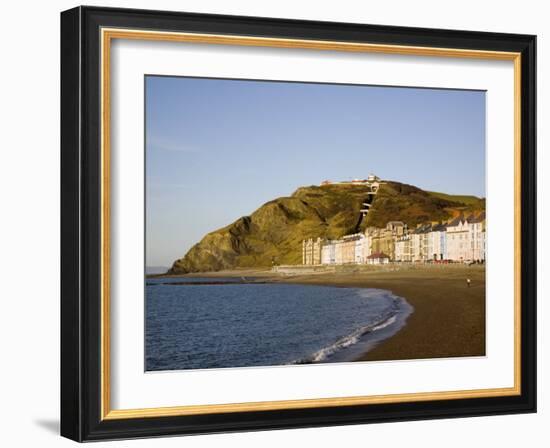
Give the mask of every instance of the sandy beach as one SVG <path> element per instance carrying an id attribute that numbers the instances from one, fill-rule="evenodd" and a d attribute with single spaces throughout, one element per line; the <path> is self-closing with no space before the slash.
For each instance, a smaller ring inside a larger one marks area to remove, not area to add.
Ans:
<path id="1" fill-rule="evenodd" d="M 414 307 L 414 311 L 407 321 L 407 325 L 395 335 L 359 358 L 359 360 L 381 360 L 414 359 L 465 356 L 485 356 L 485 268 L 481 266 L 461 266 L 431 266 L 385 272 L 379 271 L 360 273 L 338 273 L 318 274 L 293 278 L 285 281 L 311 284 L 378 288 L 390 290 L 395 294 L 404 298 Z M 466 278 L 471 279 L 471 286 L 467 285 Z"/>
<path id="2" fill-rule="evenodd" d="M 193 274 L 192 277 L 240 277 L 247 281 L 277 282 L 347 287 L 358 287 L 386 289 L 404 298 L 414 307 L 414 311 L 403 328 L 395 335 L 361 356 L 356 360 L 392 360 L 485 355 L 485 267 L 477 265 L 422 265 L 420 266 L 387 266 L 376 269 L 339 269 L 332 272 L 298 273 L 294 275 L 284 275 L 267 270 L 253 269 Z M 469 288 L 467 284 L 468 277 L 472 281 Z"/>

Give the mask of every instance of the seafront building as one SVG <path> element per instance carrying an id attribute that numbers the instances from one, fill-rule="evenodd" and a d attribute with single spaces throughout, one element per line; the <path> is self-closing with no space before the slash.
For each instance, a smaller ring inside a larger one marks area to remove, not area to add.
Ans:
<path id="1" fill-rule="evenodd" d="M 406 233 L 396 238 L 395 244 L 395 255 L 394 260 L 400 262 L 409 262 L 413 261 L 413 254 L 412 247 L 411 234 Z"/>
<path id="2" fill-rule="evenodd" d="M 322 263 L 321 250 L 322 245 L 324 240 L 318 238 L 315 240 L 311 238 L 303 241 L 302 257 L 304 265 L 310 265 L 329 264 L 327 263 Z"/>
<path id="3" fill-rule="evenodd" d="M 470 234 L 471 254 L 472 259 L 477 260 L 485 260 L 486 256 L 485 254 L 486 246 L 485 218 L 485 212 L 476 217 L 473 217 L 468 221 Z"/>
<path id="4" fill-rule="evenodd" d="M 427 234 L 427 253 L 430 258 L 435 261 L 447 260 L 446 236 L 446 226 L 443 224 L 436 224 L 431 226 L 431 230 Z M 480 257 L 475 259 L 481 259 Z"/>
<path id="5" fill-rule="evenodd" d="M 386 254 L 379 252 L 371 254 L 367 258 L 367 264 L 388 264 L 390 261 L 390 257 Z"/>
<path id="6" fill-rule="evenodd" d="M 486 262 L 486 235 L 485 212 L 476 215 L 459 216 L 447 222 L 435 222 L 419 224 L 416 228 L 410 229 L 401 221 L 391 221 L 383 228 L 368 227 L 364 232 L 344 236 L 338 240 L 316 239 L 307 239 L 302 242 L 302 261 L 304 265 L 386 264 L 390 262 L 409 263 L 446 262 Z"/>

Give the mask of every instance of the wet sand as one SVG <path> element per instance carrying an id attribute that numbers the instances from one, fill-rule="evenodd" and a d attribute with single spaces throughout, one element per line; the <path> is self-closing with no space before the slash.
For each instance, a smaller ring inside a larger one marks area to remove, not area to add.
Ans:
<path id="1" fill-rule="evenodd" d="M 289 275 L 281 275 L 268 270 L 254 269 L 197 274 L 192 277 L 240 277 L 244 280 L 323 285 L 328 286 L 376 288 L 390 290 L 395 294 L 404 298 L 414 307 L 414 311 L 408 319 L 406 325 L 395 335 L 361 356 L 356 360 L 393 360 L 485 355 L 485 267 L 477 265 L 472 266 L 460 265 L 423 265 L 419 266 L 401 267 L 386 266 L 376 269 L 363 268 L 341 269 L 331 272 Z M 467 286 L 467 278 L 471 279 L 471 286 Z"/>

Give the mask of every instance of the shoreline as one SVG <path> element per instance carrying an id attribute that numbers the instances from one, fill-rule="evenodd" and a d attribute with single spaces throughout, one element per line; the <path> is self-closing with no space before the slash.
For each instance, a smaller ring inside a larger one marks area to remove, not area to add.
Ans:
<path id="1" fill-rule="evenodd" d="M 450 265 L 437 266 L 406 266 L 381 269 L 344 269 L 337 271 L 292 275 L 286 275 L 263 269 L 249 269 L 168 276 L 163 276 L 159 278 L 183 277 L 187 278 L 238 277 L 243 278 L 243 283 L 282 283 L 340 287 L 372 288 L 388 290 L 407 301 L 415 309 L 407 318 L 406 323 L 396 334 L 382 341 L 356 358 L 356 361 L 376 361 L 481 356 L 485 356 L 485 266 Z M 467 287 L 466 278 L 471 279 L 471 286 Z"/>
<path id="2" fill-rule="evenodd" d="M 289 283 L 298 283 L 331 286 L 375 288 L 388 290 L 397 296 L 404 298 L 414 309 L 404 326 L 394 335 L 358 357 L 357 361 L 377 360 L 375 361 L 480 356 L 485 356 L 485 267 L 465 267 L 446 269 L 422 269 L 362 274 L 333 274 L 306 276 L 299 278 L 288 279 Z M 470 278 L 472 283 L 469 288 L 466 283 L 466 278 Z"/>

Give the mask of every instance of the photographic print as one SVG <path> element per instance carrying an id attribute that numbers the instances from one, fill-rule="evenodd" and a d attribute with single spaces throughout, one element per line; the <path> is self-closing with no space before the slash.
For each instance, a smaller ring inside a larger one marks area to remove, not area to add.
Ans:
<path id="1" fill-rule="evenodd" d="M 145 277 L 145 371 L 293 365 L 319 363 L 485 356 L 485 265 L 487 261 L 487 230 L 485 214 L 485 91 L 316 83 L 158 76 L 145 76 L 146 244 Z"/>
<path id="2" fill-rule="evenodd" d="M 500 33 L 91 7 L 77 7 L 61 13 L 61 435 L 77 441 L 119 439 L 536 412 L 536 36 Z"/>

